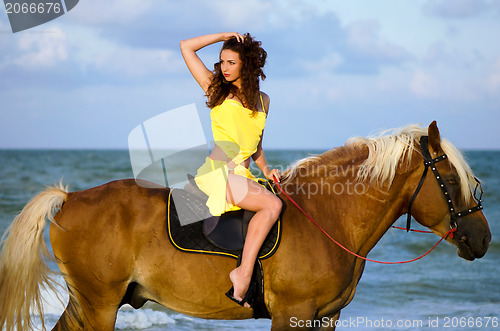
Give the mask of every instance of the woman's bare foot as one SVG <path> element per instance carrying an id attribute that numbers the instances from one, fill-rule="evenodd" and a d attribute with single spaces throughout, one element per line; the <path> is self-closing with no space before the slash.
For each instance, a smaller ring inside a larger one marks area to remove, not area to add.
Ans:
<path id="1" fill-rule="evenodd" d="M 233 293 L 234 298 L 240 301 L 244 298 L 249 288 L 250 283 L 252 274 L 245 274 L 241 267 L 238 267 L 230 272 L 229 276 L 232 283 L 233 283 L 234 295 Z M 250 309 L 250 306 L 246 301 L 243 306 Z"/>

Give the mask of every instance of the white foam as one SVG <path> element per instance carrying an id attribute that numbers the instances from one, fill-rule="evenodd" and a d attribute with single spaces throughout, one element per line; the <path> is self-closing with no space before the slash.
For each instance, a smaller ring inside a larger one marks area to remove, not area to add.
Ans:
<path id="1" fill-rule="evenodd" d="M 166 313 L 161 311 L 157 311 L 150 309 L 128 310 L 123 310 L 121 309 L 118 313 L 115 327 L 118 329 L 140 329 L 149 328 L 155 326 L 175 325 L 175 320 Z"/>
<path id="2" fill-rule="evenodd" d="M 65 291 L 66 285 L 62 276 L 56 276 L 56 281 L 58 285 L 58 289 L 57 293 L 49 290 L 46 288 L 42 288 L 43 307 L 45 315 L 46 314 L 61 316 L 69 300 L 69 294 Z"/>

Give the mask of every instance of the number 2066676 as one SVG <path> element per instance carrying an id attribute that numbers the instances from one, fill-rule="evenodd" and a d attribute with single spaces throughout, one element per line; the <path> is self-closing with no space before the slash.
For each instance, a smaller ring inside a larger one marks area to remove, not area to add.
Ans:
<path id="1" fill-rule="evenodd" d="M 61 4 L 57 2 L 33 2 L 15 3 L 5 2 L 6 14 L 48 14 L 53 13 L 57 14 L 62 11 Z"/>
<path id="2" fill-rule="evenodd" d="M 479 328 L 496 328 L 499 326 L 499 322 L 498 317 L 476 317 L 478 318 L 470 317 L 469 318 L 463 317 L 458 318 L 456 317 L 445 317 L 443 321 L 444 323 L 443 327 L 448 328 L 474 328 L 472 327 Z"/>

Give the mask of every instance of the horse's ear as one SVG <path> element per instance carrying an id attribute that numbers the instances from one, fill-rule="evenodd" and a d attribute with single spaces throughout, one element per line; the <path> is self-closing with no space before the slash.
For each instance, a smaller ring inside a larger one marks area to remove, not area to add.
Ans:
<path id="1" fill-rule="evenodd" d="M 439 130 L 437 126 L 437 123 L 438 122 L 434 121 L 429 125 L 428 129 L 429 143 L 433 151 L 437 152 L 440 148 L 440 141 L 441 139 Z"/>

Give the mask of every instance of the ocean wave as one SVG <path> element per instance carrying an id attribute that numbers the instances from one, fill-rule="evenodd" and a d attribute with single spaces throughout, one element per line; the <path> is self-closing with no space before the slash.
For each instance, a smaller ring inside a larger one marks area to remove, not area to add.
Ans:
<path id="1" fill-rule="evenodd" d="M 176 323 L 175 319 L 170 316 L 166 313 L 161 311 L 157 311 L 150 309 L 140 309 L 138 310 L 120 310 L 118 313 L 116 323 L 116 329 L 122 330 L 127 329 L 142 329 L 149 328 L 155 326 L 164 326 L 175 325 Z"/>

